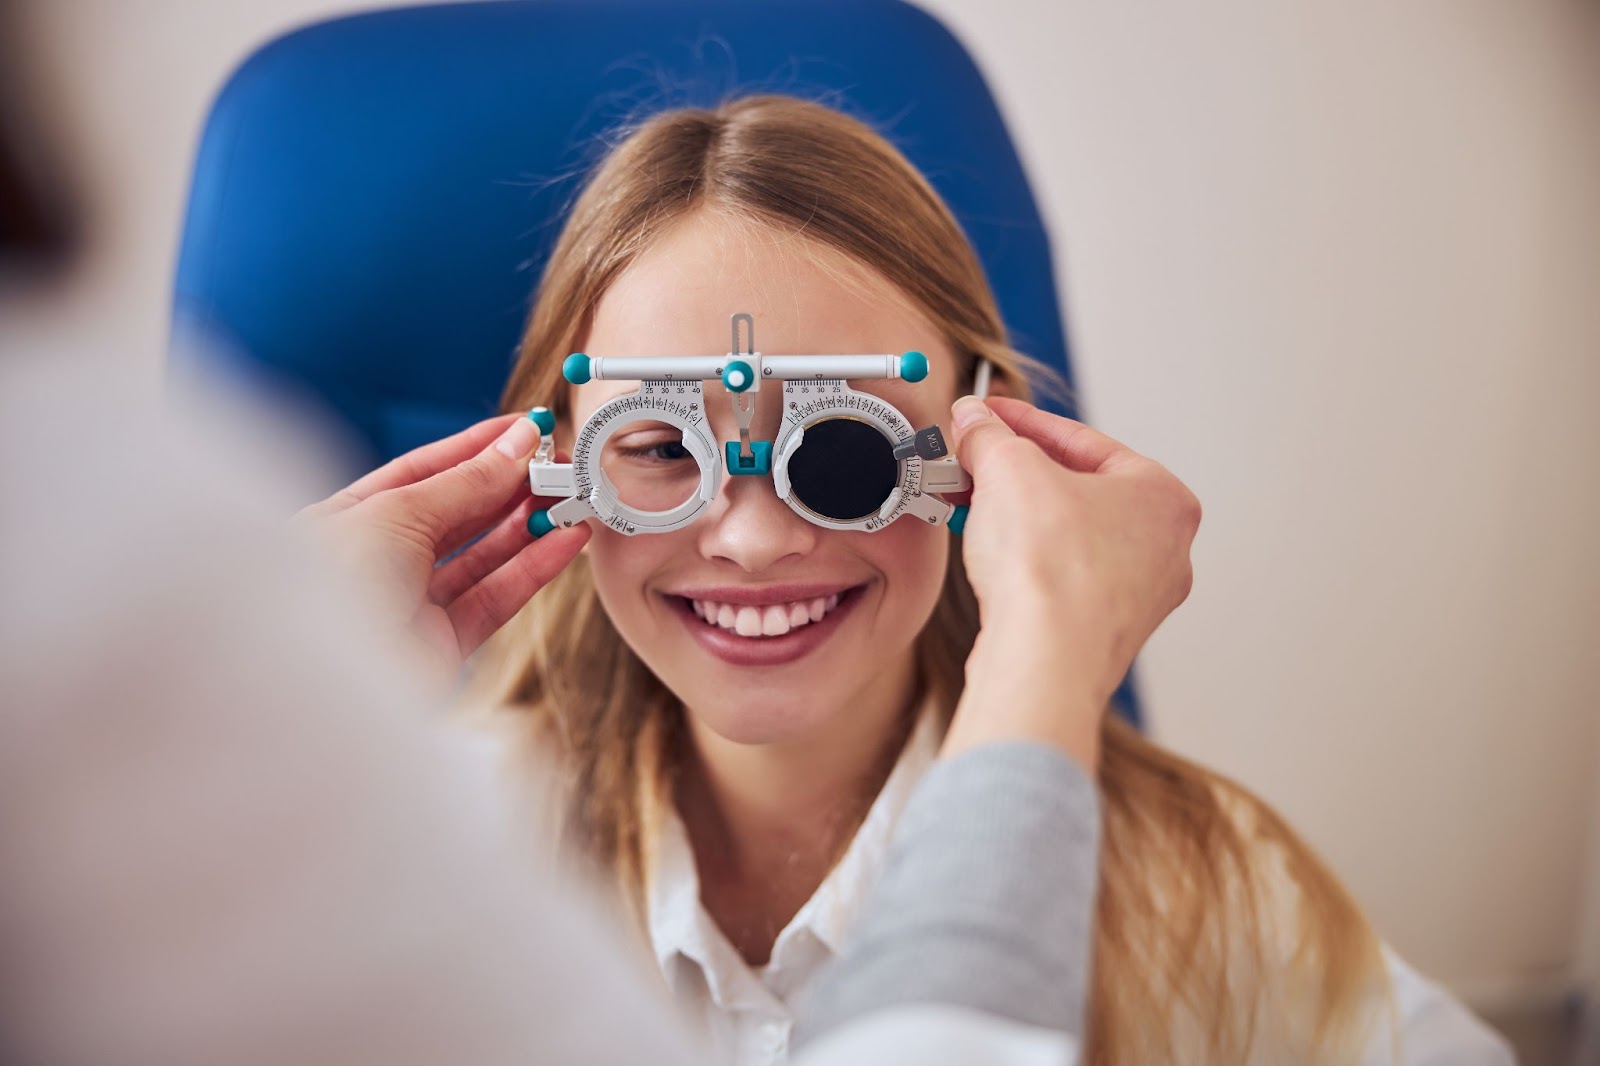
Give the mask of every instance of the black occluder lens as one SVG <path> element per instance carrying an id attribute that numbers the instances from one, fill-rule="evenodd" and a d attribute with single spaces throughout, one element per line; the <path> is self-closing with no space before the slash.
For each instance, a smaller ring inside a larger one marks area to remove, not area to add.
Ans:
<path id="1" fill-rule="evenodd" d="M 898 462 L 893 456 L 893 443 L 877 428 L 856 419 L 840 417 L 824 420 L 806 427 L 803 440 L 787 466 L 792 489 L 801 503 L 820 516 L 837 521 L 853 521 L 875 514 L 898 485 Z"/>

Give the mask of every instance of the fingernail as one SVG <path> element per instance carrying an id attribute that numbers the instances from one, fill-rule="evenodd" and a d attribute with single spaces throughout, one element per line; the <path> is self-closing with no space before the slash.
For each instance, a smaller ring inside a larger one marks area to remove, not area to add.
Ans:
<path id="1" fill-rule="evenodd" d="M 515 459 L 528 455 L 536 447 L 540 436 L 538 427 L 529 416 L 517 419 L 494 444 L 497 451 L 509 458 Z"/>
<path id="2" fill-rule="evenodd" d="M 970 395 L 959 398 L 953 409 L 953 419 L 955 428 L 960 429 L 982 419 L 990 417 L 992 413 L 982 399 Z"/>

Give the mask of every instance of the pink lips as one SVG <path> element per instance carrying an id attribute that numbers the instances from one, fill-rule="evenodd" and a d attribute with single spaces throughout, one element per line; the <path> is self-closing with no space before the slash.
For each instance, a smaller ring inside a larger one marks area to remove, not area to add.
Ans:
<path id="1" fill-rule="evenodd" d="M 667 599 L 679 613 L 693 638 L 709 653 L 735 666 L 776 666 L 796 661 L 808 655 L 825 642 L 853 610 L 863 588 L 856 587 L 843 592 L 839 586 L 813 585 L 773 586 L 759 591 L 760 598 L 739 598 L 737 589 L 693 589 L 697 597 L 727 603 L 758 605 L 791 602 L 841 592 L 839 603 L 819 621 L 802 626 L 781 636 L 752 638 L 740 636 L 705 621 L 694 613 L 689 600 L 673 595 Z M 745 597 L 759 595 L 753 590 L 745 590 Z"/>

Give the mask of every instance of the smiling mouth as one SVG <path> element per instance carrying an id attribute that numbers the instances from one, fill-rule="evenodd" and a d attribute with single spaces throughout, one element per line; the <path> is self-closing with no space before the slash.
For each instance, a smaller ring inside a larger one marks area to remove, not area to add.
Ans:
<path id="1" fill-rule="evenodd" d="M 760 606 L 722 603 L 712 600 L 696 600 L 678 596 L 669 596 L 684 612 L 691 612 L 699 625 L 751 640 L 766 640 L 785 636 L 825 621 L 843 605 L 848 605 L 865 586 L 861 584 L 829 596 Z"/>

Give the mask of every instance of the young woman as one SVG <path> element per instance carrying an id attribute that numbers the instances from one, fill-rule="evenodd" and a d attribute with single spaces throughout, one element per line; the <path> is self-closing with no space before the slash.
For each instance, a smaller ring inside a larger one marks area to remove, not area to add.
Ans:
<path id="1" fill-rule="evenodd" d="M 1412 1061 L 1507 1062 L 1498 1038 L 1385 950 L 1345 890 L 1275 812 L 1237 785 L 1173 755 L 1100 710 L 1149 631 L 1187 594 L 1187 545 L 1199 510 L 1156 464 L 1027 403 L 1040 367 L 1006 345 L 1004 326 L 973 251 L 937 194 L 889 144 L 864 125 L 822 106 L 781 97 L 749 97 L 717 109 L 662 113 L 615 146 L 577 201 L 546 271 L 505 399 L 507 410 L 551 406 L 561 447 L 603 401 L 636 387 L 624 381 L 567 385 L 560 369 L 567 353 L 642 355 L 722 352 L 730 313 L 753 312 L 763 354 L 925 351 L 933 368 L 925 381 L 857 381 L 914 421 L 955 431 L 976 487 L 966 535 L 908 520 L 871 533 L 828 530 L 803 520 L 775 496 L 770 478 L 732 477 L 700 520 L 674 533 L 627 537 L 597 524 L 582 553 L 492 640 L 475 664 L 476 695 L 506 708 L 566 770 L 565 837 L 618 882 L 675 997 L 743 1062 L 778 1062 L 786 1055 L 795 1007 L 848 936 L 909 792 L 932 758 L 970 680 L 995 684 L 985 638 L 1027 626 L 1057 637 L 1056 665 L 1002 679 L 1016 699 L 1069 698 L 1086 704 L 1064 742 L 1098 778 L 1104 820 L 1085 1059 L 1094 1063 L 1357 1061 L 1399 1054 Z M 1155 537 L 1174 544 L 1155 597 L 1099 582 L 1117 553 Z M 1165 528 L 1119 524 L 1117 500 L 1158 492 L 1178 501 Z M 996 398 L 970 426 L 954 427 L 951 404 L 972 390 L 980 359 L 993 365 Z M 693 464 L 665 434 L 630 446 L 640 462 Z M 773 439 L 779 390 L 761 391 L 752 436 Z M 718 440 L 738 439 L 731 410 L 708 404 Z M 1005 437 L 976 464 L 971 439 Z M 1099 478 L 1090 495 L 1073 471 L 1141 476 Z M 1019 602 L 1037 614 L 1001 620 Z"/>

